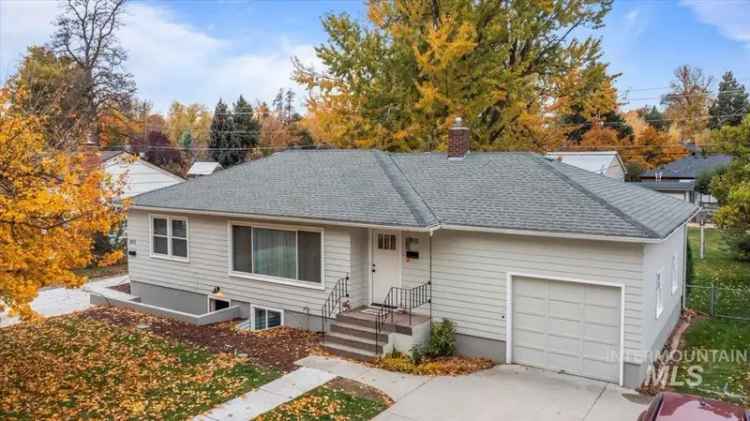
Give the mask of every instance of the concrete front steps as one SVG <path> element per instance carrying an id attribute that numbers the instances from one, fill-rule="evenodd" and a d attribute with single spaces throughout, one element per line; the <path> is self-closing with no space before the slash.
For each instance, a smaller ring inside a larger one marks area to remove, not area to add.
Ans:
<path id="1" fill-rule="evenodd" d="M 377 346 L 376 342 L 375 317 L 377 309 L 365 308 L 339 313 L 334 321 L 330 323 L 323 342 L 323 348 L 334 355 L 361 360 L 373 360 L 393 350 L 395 345 L 399 351 L 408 352 L 416 342 L 424 340 L 423 334 L 418 337 L 413 336 L 415 330 L 423 333 L 426 321 L 428 326 L 429 318 L 421 315 L 412 315 L 411 319 L 406 314 L 397 314 L 394 318 L 393 323 L 386 323 L 382 331 L 377 336 Z"/>

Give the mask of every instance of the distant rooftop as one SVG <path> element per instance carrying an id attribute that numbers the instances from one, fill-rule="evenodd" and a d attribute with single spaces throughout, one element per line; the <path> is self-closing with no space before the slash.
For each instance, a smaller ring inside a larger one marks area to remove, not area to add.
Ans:
<path id="1" fill-rule="evenodd" d="M 193 176 L 201 176 L 208 175 L 212 174 L 218 170 L 224 169 L 218 162 L 206 161 L 196 161 L 190 168 L 187 174 L 188 177 Z"/>
<path id="2" fill-rule="evenodd" d="M 555 159 L 567 164 L 598 174 L 605 175 L 610 167 L 616 162 L 625 169 L 616 151 L 578 151 L 576 152 L 551 152 L 546 154 L 547 158 Z"/>
<path id="3" fill-rule="evenodd" d="M 728 166 L 733 158 L 729 155 L 716 154 L 712 155 L 705 155 L 699 152 L 689 154 L 685 157 L 665 165 L 656 170 L 650 170 L 642 173 L 641 177 L 646 178 L 656 178 L 656 173 L 661 172 L 661 178 L 683 178 L 694 179 L 704 172 L 709 171 Z"/>

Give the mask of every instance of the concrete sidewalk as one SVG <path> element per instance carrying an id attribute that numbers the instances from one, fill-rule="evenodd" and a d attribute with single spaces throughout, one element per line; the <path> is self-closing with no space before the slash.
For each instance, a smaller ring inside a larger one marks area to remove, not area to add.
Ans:
<path id="1" fill-rule="evenodd" d="M 615 421 L 635 421 L 650 399 L 642 396 L 631 390 L 602 382 L 515 365 L 500 365 L 488 370 L 464 376 L 413 376 L 390 372 L 335 358 L 313 356 L 297 361 L 298 365 L 315 368 L 376 387 L 394 399 L 396 403 L 378 416 L 375 420 L 494 420 L 535 421 L 539 420 L 590 421 L 602 420 Z"/>
<path id="2" fill-rule="evenodd" d="M 254 390 L 239 397 L 226 402 L 203 414 L 193 419 L 199 421 L 244 420 L 250 420 L 317 387 L 322 385 L 335 378 L 336 376 L 328 372 L 311 368 L 302 367 Z"/>
<path id="3" fill-rule="evenodd" d="M 32 309 L 42 316 L 47 317 L 56 316 L 84 310 L 91 307 L 89 288 L 103 288 L 127 282 L 128 274 L 111 277 L 98 279 L 88 283 L 80 288 L 69 289 L 60 287 L 41 290 L 36 298 L 31 305 Z M 20 322 L 19 318 L 8 316 L 6 311 L 0 314 L 0 327 L 10 326 Z"/>

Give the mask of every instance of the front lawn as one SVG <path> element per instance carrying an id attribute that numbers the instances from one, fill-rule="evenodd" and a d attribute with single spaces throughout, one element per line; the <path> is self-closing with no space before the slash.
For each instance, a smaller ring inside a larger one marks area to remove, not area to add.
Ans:
<path id="1" fill-rule="evenodd" d="M 255 421 L 284 421 L 345 420 L 349 421 L 370 420 L 388 407 L 391 403 L 390 399 L 375 389 L 346 379 L 338 378 L 326 384 L 319 387 L 256 418 Z"/>
<path id="2" fill-rule="evenodd" d="M 746 405 L 750 403 L 750 363 L 745 359 L 750 353 L 750 322 L 721 319 L 698 318 L 694 321 L 682 337 L 682 359 L 679 363 L 678 380 L 685 382 L 690 380 L 687 371 L 690 366 L 700 366 L 702 370 L 702 380 L 700 384 L 692 387 L 687 384 L 673 387 L 678 391 L 739 402 Z M 720 352 L 712 354 L 713 349 Z"/>
<path id="3" fill-rule="evenodd" d="M 160 337 L 141 326 L 119 326 L 78 313 L 0 329 L 0 419 L 184 419 L 202 412 L 220 403 L 253 389 L 278 377 L 279 371 L 258 366 L 241 357 L 228 353 L 213 353 L 204 348 Z"/>

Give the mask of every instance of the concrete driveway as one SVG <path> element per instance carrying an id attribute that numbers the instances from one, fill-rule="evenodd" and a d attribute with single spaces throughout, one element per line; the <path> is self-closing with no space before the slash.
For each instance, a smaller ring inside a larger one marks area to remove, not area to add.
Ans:
<path id="1" fill-rule="evenodd" d="M 32 309 L 42 316 L 47 317 L 56 316 L 84 310 L 91 307 L 90 300 L 90 292 L 86 289 L 94 287 L 105 287 L 126 282 L 128 278 L 127 274 L 112 277 L 93 280 L 82 287 L 70 289 L 66 288 L 49 288 L 39 291 L 38 295 L 31 304 Z M 0 312 L 0 327 L 13 325 L 21 321 L 16 317 L 11 317 L 5 312 Z"/>
<path id="2" fill-rule="evenodd" d="M 306 357 L 297 364 L 327 371 L 338 376 L 350 378 L 378 388 L 393 398 L 397 402 L 377 417 L 377 421 L 390 420 L 399 421 L 422 420 L 456 420 L 471 421 L 475 420 L 552 421 L 593 421 L 597 420 L 620 421 L 635 421 L 650 399 L 631 390 L 605 383 L 516 365 L 503 365 L 471 375 L 451 377 L 446 376 L 430 377 L 398 374 L 334 358 L 318 357 Z"/>

